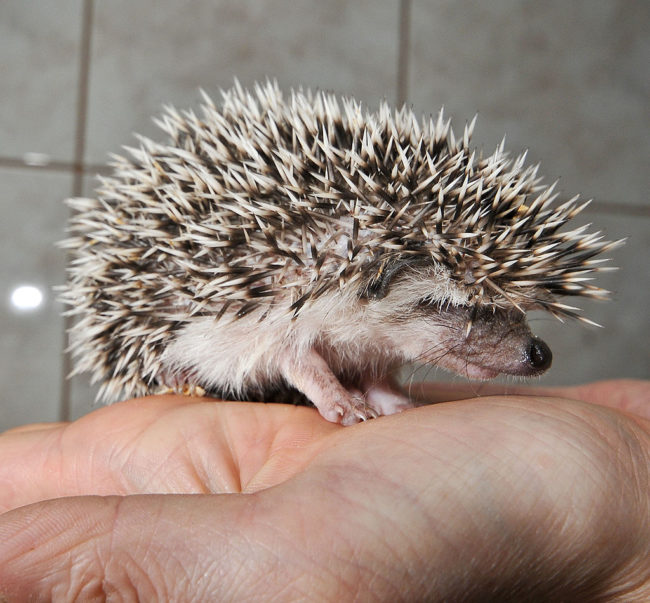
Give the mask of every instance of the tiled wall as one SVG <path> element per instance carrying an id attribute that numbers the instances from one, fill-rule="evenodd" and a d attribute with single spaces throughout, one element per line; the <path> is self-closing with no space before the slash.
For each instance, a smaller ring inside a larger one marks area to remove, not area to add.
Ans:
<path id="1" fill-rule="evenodd" d="M 166 103 L 196 106 L 199 86 L 213 93 L 237 77 L 245 84 L 270 75 L 284 88 L 304 84 L 353 95 L 374 107 L 380 98 L 409 101 L 418 112 L 433 113 L 443 104 L 458 126 L 479 112 L 475 143 L 490 149 L 507 133 L 507 146 L 516 153 L 528 147 L 530 161 L 540 162 L 549 179 L 561 178 L 561 187 L 568 195 L 578 191 L 597 199 L 584 218 L 605 228 L 610 238 L 630 237 L 627 246 L 614 254 L 621 271 L 604 275 L 602 281 L 616 292 L 613 304 L 583 304 L 592 318 L 606 326 L 600 330 L 539 318 L 534 327 L 552 346 L 556 363 L 544 382 L 569 383 L 608 377 L 649 377 L 650 234 L 649 169 L 650 3 L 625 0 L 524 1 L 414 0 L 198 0 L 194 2 L 106 0 L 8 0 L 0 3 L 0 246 L 0 328 L 0 429 L 30 421 L 50 421 L 69 413 L 75 417 L 91 409 L 92 392 L 83 378 L 64 386 L 63 322 L 51 288 L 64 280 L 64 256 L 52 244 L 62 237 L 67 213 L 61 202 L 66 196 L 92 193 L 93 173 L 104 169 L 108 153 L 133 142 L 132 131 L 158 137 L 150 118 Z M 21 283 L 37 284 L 47 292 L 44 305 L 37 311 L 16 313 L 8 302 L 11 291 Z"/>

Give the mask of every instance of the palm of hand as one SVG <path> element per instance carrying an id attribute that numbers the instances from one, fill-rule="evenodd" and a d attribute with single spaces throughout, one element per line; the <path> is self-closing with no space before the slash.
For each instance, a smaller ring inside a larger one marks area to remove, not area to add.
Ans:
<path id="1" fill-rule="evenodd" d="M 497 597 L 563 593 L 573 572 L 575 593 L 589 594 L 597 587 L 631 594 L 643 581 L 645 568 L 636 561 L 648 552 L 647 472 L 635 472 L 648 453 L 648 433 L 627 416 L 598 406 L 550 398 L 503 397 L 426 407 L 345 429 L 323 421 L 313 409 L 277 405 L 220 403 L 169 396 L 128 402 L 101 409 L 70 425 L 37 426 L 5 434 L 0 440 L 0 511 L 67 495 L 81 497 L 43 502 L 7 513 L 0 522 L 0 593 L 33 594 L 20 588 L 25 575 L 59 577 L 67 590 L 136 588 L 139 598 L 234 598 L 255 594 L 270 598 L 292 593 L 351 598 L 362 593 L 386 599 L 457 596 L 460 587 L 469 599 L 468 576 L 475 593 L 493 592 Z M 244 492 L 248 495 L 212 496 Z"/>

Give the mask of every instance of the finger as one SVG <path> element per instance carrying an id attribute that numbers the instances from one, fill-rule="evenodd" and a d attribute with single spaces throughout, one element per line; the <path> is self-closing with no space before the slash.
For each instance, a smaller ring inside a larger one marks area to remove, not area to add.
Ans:
<path id="1" fill-rule="evenodd" d="M 24 507 L 0 516 L 0 598 L 8 600 L 103 600 L 116 595 L 121 600 L 191 600 L 198 593 L 207 594 L 200 599 L 211 600 L 205 589 L 214 588 L 207 567 L 197 563 L 202 555 L 208 561 L 210 551 L 218 553 L 220 565 L 213 570 L 224 580 L 221 586 L 225 593 L 236 585 L 227 583 L 228 565 L 243 567 L 241 543 L 233 529 L 224 523 L 224 518 L 233 519 L 227 497 L 215 497 L 209 501 L 212 509 L 207 509 L 200 497 L 194 497 L 190 504 L 182 504 L 181 497 L 148 496 L 144 497 L 89 497 L 52 500 Z M 215 523 L 208 528 L 206 519 Z M 199 516 L 202 509 L 207 515 Z"/>
<path id="2" fill-rule="evenodd" d="M 571 398 L 593 403 L 617 409 L 650 420 L 650 381 L 636 380 L 612 380 L 587 384 L 571 388 Z"/>
<path id="3" fill-rule="evenodd" d="M 0 437 L 9 434 L 14 435 L 19 433 L 34 432 L 40 432 L 44 433 L 48 431 L 58 429 L 66 425 L 66 422 L 53 422 L 49 423 L 36 423 L 19 426 L 11 428 L 0 433 Z"/>
<path id="4" fill-rule="evenodd" d="M 358 588 L 358 569 L 355 562 L 354 541 L 340 542 L 336 556 L 327 545 L 333 535 L 316 522 L 309 526 L 309 517 L 315 518 L 315 493 L 306 493 L 305 501 L 289 498 L 282 508 L 276 496 L 272 502 L 256 495 L 227 495 L 99 497 L 85 497 L 47 501 L 12 511 L 0 517 L 0 600 L 102 600 L 114 597 L 120 600 L 156 601 L 287 600 L 306 596 L 316 600 L 351 600 L 350 593 Z"/>
<path id="5" fill-rule="evenodd" d="M 409 393 L 418 400 L 425 403 L 434 403 L 469 399 L 479 397 L 503 395 L 534 396 L 560 396 L 575 399 L 584 399 L 584 393 L 580 386 L 571 386 L 567 387 L 557 386 L 541 386 L 504 383 L 484 382 L 451 383 L 446 382 L 413 383 L 409 388 Z"/>
<path id="6" fill-rule="evenodd" d="M 424 383 L 414 384 L 409 387 L 409 394 L 422 403 L 434 403 L 460 400 L 493 395 L 556 396 L 607 406 L 634 414 L 650 420 L 650 382 L 641 380 L 611 380 L 575 386 L 551 387 L 530 386 L 481 382 L 482 383 Z"/>
<path id="7" fill-rule="evenodd" d="M 229 403 L 184 397 L 162 396 L 129 401 L 101 408 L 72 423 L 10 431 L 0 437 L 0 512 L 44 499 L 87 494 L 190 493 L 223 493 L 260 490 L 284 481 L 294 474 L 317 453 L 321 440 L 341 428 L 322 420 L 314 409 L 277 404 Z"/>

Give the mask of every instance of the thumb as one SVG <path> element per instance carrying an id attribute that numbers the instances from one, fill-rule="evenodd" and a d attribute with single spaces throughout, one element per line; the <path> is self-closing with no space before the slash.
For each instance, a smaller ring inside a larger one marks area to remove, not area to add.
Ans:
<path id="1" fill-rule="evenodd" d="M 16 509 L 0 516 L 0 600 L 103 600 L 112 594 L 131 600 L 187 600 L 191 598 L 212 599 L 237 594 L 238 586 L 233 579 L 251 557 L 233 518 L 255 503 L 255 496 L 218 496 L 142 495 L 125 497 L 104 497 L 90 496 L 49 500 Z M 219 560 L 219 567 L 214 567 L 215 559 Z"/>
<path id="2" fill-rule="evenodd" d="M 157 601 L 273 600 L 288 598 L 288 592 L 299 598 L 307 593 L 316 600 L 349 600 L 355 598 L 351 593 L 359 587 L 361 571 L 354 562 L 356 541 L 336 544 L 338 555 L 324 558 L 322 552 L 332 545 L 331 530 L 310 528 L 310 519 L 314 512 L 314 501 L 288 496 L 279 489 L 269 496 L 265 494 L 90 496 L 54 499 L 15 509 L 0 516 L 0 601 L 46 600 L 59 601 L 107 599 Z"/>

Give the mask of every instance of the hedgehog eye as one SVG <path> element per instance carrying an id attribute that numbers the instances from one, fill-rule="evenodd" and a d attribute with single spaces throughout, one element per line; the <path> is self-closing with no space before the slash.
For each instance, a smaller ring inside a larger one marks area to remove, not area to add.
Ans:
<path id="1" fill-rule="evenodd" d="M 417 266 L 422 262 L 417 258 L 410 258 L 408 259 L 398 259 L 390 261 L 382 266 L 377 273 L 360 292 L 361 297 L 367 299 L 383 299 L 387 295 L 392 284 L 395 278 L 410 268 Z"/>
<path id="2" fill-rule="evenodd" d="M 396 261 L 398 262 L 390 263 L 382 267 L 376 276 L 370 281 L 360 295 L 367 299 L 383 299 L 388 294 L 391 283 L 394 277 L 399 271 L 404 266 L 405 262 Z"/>
<path id="3" fill-rule="evenodd" d="M 370 281 L 366 287 L 361 291 L 361 297 L 365 299 L 383 299 L 387 295 L 388 291 L 389 279 L 383 278 L 381 276 Z"/>

